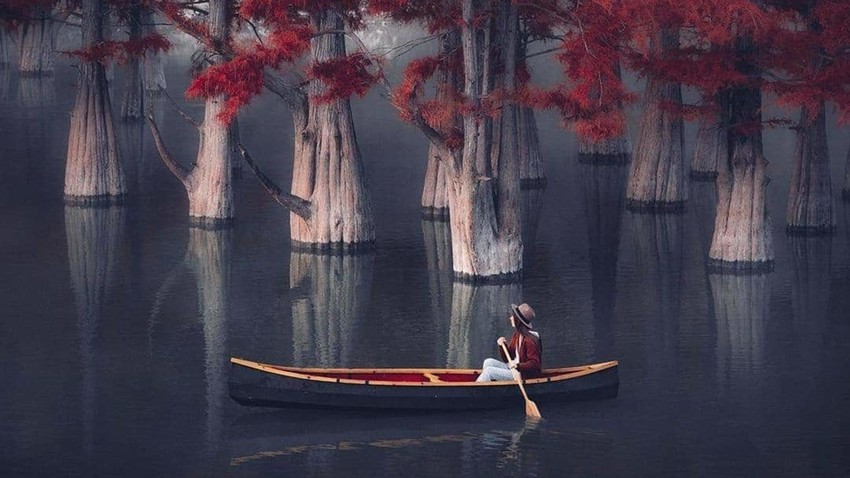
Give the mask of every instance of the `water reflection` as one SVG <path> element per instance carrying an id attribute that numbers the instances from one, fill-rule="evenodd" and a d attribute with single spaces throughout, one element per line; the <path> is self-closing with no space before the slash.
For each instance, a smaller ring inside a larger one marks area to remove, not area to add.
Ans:
<path id="1" fill-rule="evenodd" d="M 294 364 L 305 366 L 338 367 L 352 364 L 358 341 L 358 324 L 365 315 L 372 286 L 374 254 L 342 255 L 318 254 L 292 252 L 290 256 L 290 295 L 292 303 L 293 353 Z"/>
<path id="2" fill-rule="evenodd" d="M 18 102 L 23 108 L 35 110 L 39 117 L 43 117 L 45 110 L 54 106 L 56 102 L 56 90 L 54 77 L 52 76 L 35 76 L 37 77 L 23 76 L 18 78 Z"/>
<path id="3" fill-rule="evenodd" d="M 523 257 L 523 268 L 527 270 L 532 267 L 537 244 L 536 240 L 540 222 L 541 213 L 543 209 L 546 187 L 536 187 L 536 188 L 521 189 L 522 223 Z"/>
<path id="4" fill-rule="evenodd" d="M 12 90 L 12 83 L 13 77 L 12 70 L 4 67 L 4 65 L 0 64 L 0 98 L 4 99 L 9 98 Z"/>
<path id="5" fill-rule="evenodd" d="M 435 357 L 439 359 L 435 363 L 443 362 L 447 352 L 445 345 L 448 343 L 447 320 L 451 313 L 453 276 L 450 226 L 448 222 L 427 220 L 422 220 L 421 222 L 428 275 L 432 322 L 436 337 L 433 341 L 436 347 Z"/>
<path id="6" fill-rule="evenodd" d="M 709 278 L 714 305 L 714 311 L 717 324 L 717 366 L 718 380 L 727 389 L 746 390 L 748 385 L 759 377 L 764 367 L 766 320 L 768 316 L 769 295 L 771 274 L 756 275 L 711 274 Z"/>
<path id="7" fill-rule="evenodd" d="M 814 364 L 820 361 L 820 352 L 824 335 L 824 327 L 829 305 L 832 246 L 832 236 L 805 236 L 793 235 L 788 237 L 792 253 L 794 271 L 792 286 L 792 299 L 794 315 L 794 331 L 800 352 L 799 359 L 805 363 Z"/>
<path id="8" fill-rule="evenodd" d="M 617 265 L 619 255 L 621 218 L 624 205 L 627 168 L 613 165 L 580 164 L 587 229 L 589 250 L 592 293 L 591 294 L 594 321 L 601 329 L 601 333 L 606 337 L 599 337 L 599 346 L 604 350 L 613 350 L 612 340 L 608 333 L 613 330 L 612 322 L 616 295 Z"/>
<path id="9" fill-rule="evenodd" d="M 203 325 L 204 347 L 204 372 L 206 387 L 207 415 L 206 431 L 208 448 L 213 451 L 217 448 L 221 437 L 223 411 L 225 402 L 228 398 L 227 385 L 228 358 L 227 353 L 227 326 L 231 280 L 232 232 L 228 230 L 204 230 L 190 227 L 185 263 L 196 278 L 198 305 L 198 316 Z"/>
<path id="10" fill-rule="evenodd" d="M 479 368 L 483 358 L 496 356 L 496 348 L 495 341 L 498 336 L 509 336 L 510 326 L 507 318 L 510 303 L 518 304 L 522 302 L 522 287 L 520 283 L 500 284 L 471 284 L 463 282 L 455 282 L 452 286 L 452 303 L 446 364 L 447 368 Z"/>
<path id="11" fill-rule="evenodd" d="M 107 301 L 113 284 L 119 247 L 125 227 L 125 208 L 120 207 L 102 208 L 65 207 L 65 225 L 70 276 L 76 305 L 77 325 L 82 375 L 83 448 L 88 455 L 93 452 L 96 384 L 96 351 L 94 345 L 99 323 L 104 319 Z"/>

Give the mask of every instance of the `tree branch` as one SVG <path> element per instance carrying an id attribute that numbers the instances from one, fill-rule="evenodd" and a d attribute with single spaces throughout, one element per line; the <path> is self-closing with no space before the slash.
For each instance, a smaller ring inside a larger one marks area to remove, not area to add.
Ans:
<path id="1" fill-rule="evenodd" d="M 170 153 L 164 144 L 159 130 L 152 115 L 148 114 L 146 118 L 151 130 L 157 149 L 162 160 L 175 177 L 177 177 L 184 185 L 188 187 L 188 182 L 190 171 L 174 160 Z"/>
<path id="2" fill-rule="evenodd" d="M 262 172 L 244 147 L 241 143 L 236 143 L 243 157 L 261 184 L 267 191 L 277 202 L 290 211 L 308 221 L 311 216 L 311 205 L 310 201 L 304 199 L 284 191 Z"/>
<path id="3" fill-rule="evenodd" d="M 182 118 L 190 124 L 197 128 L 201 127 L 200 123 L 193 118 L 181 109 L 173 98 L 169 94 L 166 89 L 159 85 L 159 89 Z"/>

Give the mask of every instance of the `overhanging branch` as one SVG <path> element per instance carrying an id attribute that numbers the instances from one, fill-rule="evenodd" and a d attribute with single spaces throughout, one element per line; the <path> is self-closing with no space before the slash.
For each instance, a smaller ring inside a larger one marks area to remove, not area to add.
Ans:
<path id="1" fill-rule="evenodd" d="M 289 193 L 285 191 L 277 185 L 261 171 L 250 155 L 241 143 L 236 143 L 239 149 L 243 158 L 247 163 L 261 184 L 267 191 L 277 202 L 290 211 L 308 221 L 311 216 L 311 202 Z"/>

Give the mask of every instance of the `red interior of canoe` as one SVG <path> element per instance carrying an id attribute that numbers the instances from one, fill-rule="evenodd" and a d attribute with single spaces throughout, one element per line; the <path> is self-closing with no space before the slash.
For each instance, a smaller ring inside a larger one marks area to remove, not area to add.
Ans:
<path id="1" fill-rule="evenodd" d="M 377 381 L 408 382 L 474 382 L 478 376 L 478 373 L 419 373 L 415 372 L 405 373 L 356 373 L 344 372 L 340 373 L 316 372 L 311 371 L 310 375 L 332 378 Z M 556 373 L 544 373 L 541 377 L 549 377 L 559 375 Z"/>

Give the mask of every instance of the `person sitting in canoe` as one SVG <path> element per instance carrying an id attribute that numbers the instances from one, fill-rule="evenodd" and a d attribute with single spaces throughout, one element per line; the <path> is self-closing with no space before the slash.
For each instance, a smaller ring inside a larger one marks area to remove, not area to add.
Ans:
<path id="1" fill-rule="evenodd" d="M 516 380 L 520 377 L 526 379 L 540 376 L 541 371 L 542 346 L 538 332 L 533 331 L 532 322 L 535 316 L 534 309 L 529 305 L 524 303 L 519 306 L 511 304 L 511 314 L 509 318 L 511 325 L 516 329 L 511 338 L 507 348 L 510 356 L 506 357 L 500 346 L 508 341 L 503 337 L 498 337 L 497 344 L 502 360 L 488 358 L 484 361 L 482 373 L 477 378 L 476 382 Z"/>

